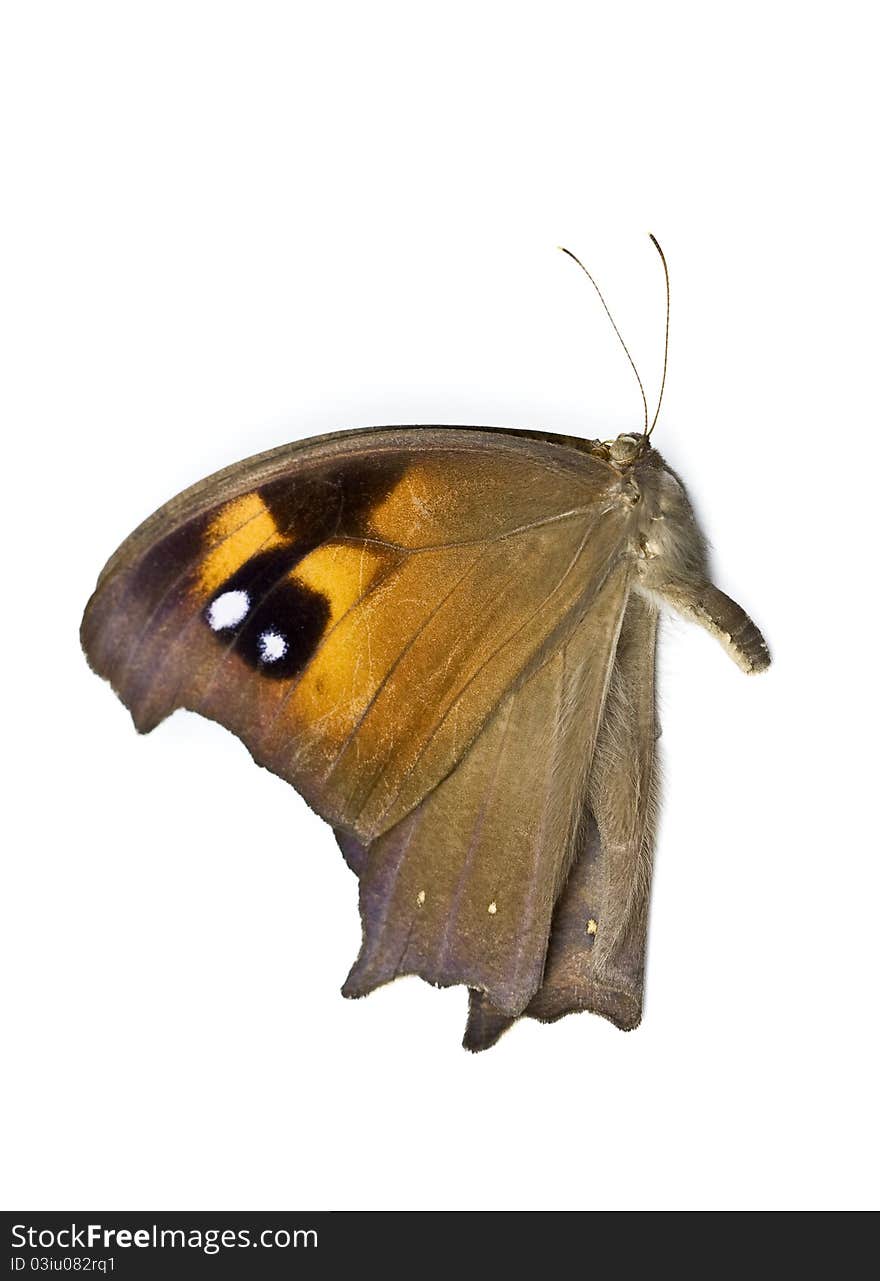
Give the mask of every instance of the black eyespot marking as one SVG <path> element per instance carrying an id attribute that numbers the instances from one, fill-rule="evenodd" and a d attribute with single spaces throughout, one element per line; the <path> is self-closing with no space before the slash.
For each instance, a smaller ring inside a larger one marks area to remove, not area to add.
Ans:
<path id="1" fill-rule="evenodd" d="M 370 513 L 387 497 L 403 476 L 406 464 L 393 455 L 387 457 L 367 458 L 312 475 L 279 479 L 264 486 L 260 491 L 260 497 L 271 513 L 279 530 L 293 539 L 292 550 L 295 560 L 302 558 L 322 543 L 335 537 L 356 537 L 367 533 Z"/>
<path id="2" fill-rule="evenodd" d="M 204 611 L 205 620 L 222 645 L 230 645 L 255 670 L 273 679 L 287 679 L 302 671 L 317 648 L 330 616 L 330 603 L 322 594 L 291 579 L 290 574 L 300 557 L 291 545 L 256 555 L 220 586 Z"/>
<path id="3" fill-rule="evenodd" d="M 236 648 L 249 664 L 264 675 L 278 679 L 286 679 L 300 672 L 306 665 L 315 651 L 325 630 L 330 614 L 330 604 L 323 595 L 303 585 L 287 580 L 254 613 L 246 622 L 236 643 Z"/>
<path id="4" fill-rule="evenodd" d="M 215 591 L 202 616 L 222 646 L 230 646 L 255 670 L 273 679 L 287 679 L 306 667 L 326 628 L 331 609 L 329 600 L 322 594 L 290 578 L 297 564 L 320 545 L 335 538 L 362 536 L 368 532 L 369 515 L 393 489 L 405 472 L 405 464 L 399 456 L 383 456 L 271 481 L 258 492 L 284 542 L 282 546 L 255 555 Z"/>

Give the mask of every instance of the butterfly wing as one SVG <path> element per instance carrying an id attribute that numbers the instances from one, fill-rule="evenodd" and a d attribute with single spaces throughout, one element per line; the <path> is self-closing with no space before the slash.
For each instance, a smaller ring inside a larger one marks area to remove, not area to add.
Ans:
<path id="1" fill-rule="evenodd" d="M 413 973 L 437 985 L 466 984 L 481 991 L 499 1009 L 515 1015 L 522 1011 L 541 983 L 553 908 L 569 866 L 627 590 L 627 572 L 621 564 L 607 579 L 594 599 L 588 616 L 550 659 L 506 697 L 455 770 L 403 820 L 366 847 L 340 840 L 350 864 L 359 873 L 363 946 L 342 992 L 359 997 L 399 975 Z"/>
<path id="2" fill-rule="evenodd" d="M 561 649 L 620 567 L 627 515 L 612 468 L 561 439 L 478 429 L 394 428 L 339 434 L 273 451 L 211 477 L 163 507 L 127 540 L 107 565 L 83 618 L 82 641 L 92 667 L 111 682 L 141 730 L 148 731 L 179 706 L 218 720 L 242 738 L 257 761 L 295 785 L 320 814 L 362 844 L 395 827 L 454 769 L 506 696 Z"/>
<path id="3" fill-rule="evenodd" d="M 542 1021 L 553 1021 L 569 1013 L 586 1010 L 603 1015 L 622 1029 L 629 1030 L 640 1022 L 657 782 L 654 674 L 657 616 L 651 604 L 633 593 L 628 599 L 589 781 L 578 853 L 554 913 L 543 981 L 523 1013 Z M 475 1051 L 490 1047 L 513 1022 L 510 1013 L 484 991 L 472 990 L 465 1046 Z"/>

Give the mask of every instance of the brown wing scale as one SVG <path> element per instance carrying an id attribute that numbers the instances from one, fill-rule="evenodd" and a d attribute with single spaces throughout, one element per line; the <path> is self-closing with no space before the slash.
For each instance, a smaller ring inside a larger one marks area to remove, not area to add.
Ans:
<path id="1" fill-rule="evenodd" d="M 540 984 L 554 904 L 568 869 L 627 589 L 625 568 L 621 566 L 605 583 L 581 625 L 541 668 L 505 699 L 458 766 L 409 815 L 367 847 L 342 847 L 360 877 L 360 905 L 364 936 L 362 950 L 343 990 L 347 996 L 360 996 L 402 974 L 414 973 L 437 985 L 466 984 L 487 993 L 498 1007 L 514 1015 L 521 1012 Z"/>
<path id="2" fill-rule="evenodd" d="M 553 1021 L 569 1013 L 588 1010 L 602 1015 L 626 1031 L 641 1020 L 643 983 L 657 783 L 654 672 L 657 623 L 655 608 L 634 593 L 627 604 L 586 796 L 578 855 L 556 906 L 542 984 L 522 1013 L 542 1021 Z M 488 1049 L 515 1020 L 485 992 L 472 990 L 464 1045 L 471 1050 Z"/>

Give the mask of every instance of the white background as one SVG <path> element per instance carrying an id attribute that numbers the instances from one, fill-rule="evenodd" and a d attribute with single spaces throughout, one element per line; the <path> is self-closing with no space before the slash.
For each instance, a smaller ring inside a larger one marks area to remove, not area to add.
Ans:
<path id="1" fill-rule="evenodd" d="M 192 4 L 11 4 L 2 32 L 3 158 L 4 756 L 5 1206 L 193 1209 L 863 1209 L 876 1205 L 876 654 L 877 205 L 874 197 L 871 36 L 864 4 L 393 4 Z M 181 712 L 145 739 L 79 653 L 78 620 L 102 563 L 138 521 L 184 486 L 229 462 L 296 437 L 362 424 L 434 422 L 528 426 L 601 437 L 640 425 L 638 391 L 588 283 L 554 246 L 568 243 L 598 275 L 653 396 L 660 378 L 663 274 L 646 232 L 661 238 L 673 272 L 671 366 L 656 444 L 688 482 L 716 553 L 717 580 L 764 626 L 776 659 L 769 675 L 747 680 L 709 637 L 676 621 L 665 626 L 661 698 L 666 785 L 653 908 L 645 1023 L 630 1035 L 585 1014 L 548 1027 L 528 1021 L 480 1057 L 459 1048 L 467 998 L 407 979 L 355 1003 L 337 994 L 359 942 L 355 884 L 325 826 L 221 728 Z"/>

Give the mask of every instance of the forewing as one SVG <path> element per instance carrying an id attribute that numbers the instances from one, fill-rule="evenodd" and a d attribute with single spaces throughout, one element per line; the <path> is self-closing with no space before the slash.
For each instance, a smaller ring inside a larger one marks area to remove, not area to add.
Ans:
<path id="1" fill-rule="evenodd" d="M 620 565 L 625 512 L 613 498 L 614 475 L 606 465 L 562 441 L 474 429 L 402 428 L 349 433 L 284 448 L 219 473 L 171 502 L 137 530 L 108 563 L 84 617 L 81 637 L 93 668 L 111 681 L 141 730 L 148 730 L 179 706 L 218 720 L 241 737 L 258 762 L 294 784 L 324 817 L 364 842 L 395 826 L 455 767 L 506 693 L 559 648 Z"/>
<path id="2" fill-rule="evenodd" d="M 363 948 L 343 990 L 347 996 L 361 996 L 401 974 L 416 974 L 437 985 L 466 984 L 487 994 L 497 1008 L 513 1015 L 523 1010 L 541 982 L 552 913 L 570 861 L 627 590 L 626 570 L 622 564 L 608 577 L 576 631 L 536 672 L 506 697 L 456 769 L 403 820 L 368 846 L 339 837 L 350 866 L 359 874 Z"/>
<path id="3" fill-rule="evenodd" d="M 631 593 L 624 618 L 589 781 L 577 856 L 554 913 L 543 982 L 523 1013 L 543 1021 L 553 1021 L 569 1013 L 586 1010 L 603 1015 L 625 1031 L 640 1022 L 657 782 L 654 673 L 657 620 L 656 611 L 643 598 Z M 464 1046 L 476 1051 L 490 1047 L 513 1021 L 508 1012 L 481 991 L 472 991 Z"/>

